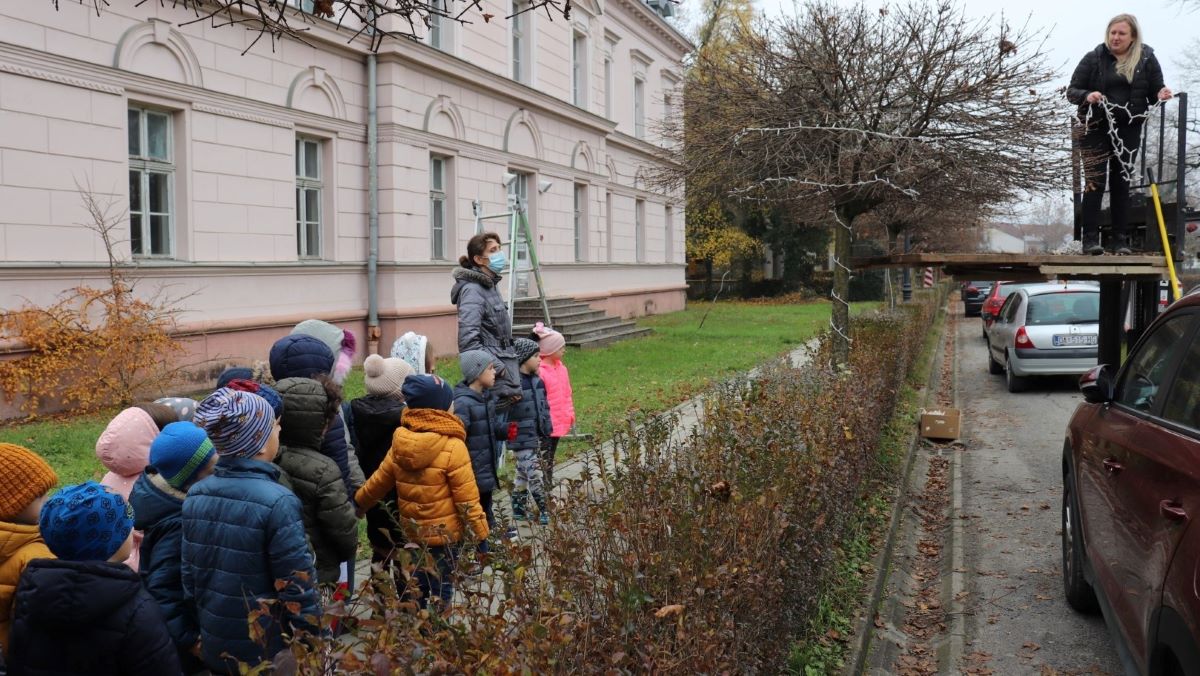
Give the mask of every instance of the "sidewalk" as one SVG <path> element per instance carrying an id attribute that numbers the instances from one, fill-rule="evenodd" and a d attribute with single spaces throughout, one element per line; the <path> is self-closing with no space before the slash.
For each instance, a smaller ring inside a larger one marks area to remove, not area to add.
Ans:
<path id="1" fill-rule="evenodd" d="M 584 476 L 589 463 L 594 463 L 597 457 L 603 458 L 607 469 L 611 469 L 617 461 L 615 444 L 610 440 L 595 448 L 580 452 L 570 459 L 556 466 L 554 471 L 555 485 L 547 492 L 564 492 L 567 482 Z M 703 416 L 703 403 L 708 391 L 658 414 L 675 420 L 675 427 L 672 433 L 672 439 L 680 440 L 690 434 L 701 421 Z M 794 369 L 808 364 L 818 344 L 818 338 L 813 338 L 786 355 Z M 493 495 L 493 503 L 496 507 L 498 515 L 510 515 L 508 491 L 498 490 Z M 360 559 L 356 566 L 356 584 L 370 576 L 369 550 L 359 552 L 368 554 L 368 558 Z M 518 523 L 520 538 L 533 538 L 540 527 L 535 520 Z M 771 360 L 732 379 L 742 379 L 752 381 L 758 378 L 766 366 L 775 361 Z"/>

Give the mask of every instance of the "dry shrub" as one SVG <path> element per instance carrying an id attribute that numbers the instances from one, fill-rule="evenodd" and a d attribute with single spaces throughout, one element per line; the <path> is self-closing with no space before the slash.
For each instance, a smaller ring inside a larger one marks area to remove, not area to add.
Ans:
<path id="1" fill-rule="evenodd" d="M 337 667 L 351 673 L 720 673 L 776 673 L 785 669 L 790 644 L 806 632 L 823 589 L 833 581 L 838 546 L 847 538 L 852 508 L 884 471 L 876 446 L 934 314 L 932 294 L 923 302 L 854 319 L 852 358 L 847 369 L 772 367 L 756 381 L 727 383 L 706 398 L 704 422 L 688 435 L 675 435 L 672 416 L 659 416 L 617 437 L 618 463 L 596 456 L 542 534 L 494 557 L 492 575 L 467 583 L 463 600 L 444 618 L 424 613 L 390 593 L 362 595 L 356 609 L 335 608 L 335 615 L 364 617 L 348 635 L 314 652 L 300 646 L 283 659 L 307 673 Z"/>
<path id="2" fill-rule="evenodd" d="M 115 212 L 113 203 L 102 204 L 93 192 L 80 188 L 80 195 L 93 221 L 84 225 L 100 236 L 108 254 L 107 283 L 102 289 L 84 285 L 63 292 L 55 302 L 42 307 L 27 301 L 19 309 L 0 311 L 0 341 L 17 344 L 29 352 L 24 356 L 0 362 L 0 391 L 9 403 L 20 398 L 22 411 L 32 418 L 40 412 L 44 403 L 51 402 L 70 410 L 86 413 L 111 404 L 128 405 L 152 386 L 164 384 L 180 370 L 172 363 L 184 350 L 174 335 L 176 314 L 184 298 L 169 297 L 162 290 L 146 300 L 135 295 L 135 283 L 115 248 L 121 243 L 114 238 L 125 215 Z"/>

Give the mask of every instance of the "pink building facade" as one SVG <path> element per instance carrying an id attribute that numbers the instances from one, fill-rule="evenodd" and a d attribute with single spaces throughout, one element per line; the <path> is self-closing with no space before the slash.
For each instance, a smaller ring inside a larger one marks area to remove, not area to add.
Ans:
<path id="1" fill-rule="evenodd" d="M 49 302 L 65 289 L 105 278 L 106 252 L 81 202 L 80 185 L 121 214 L 119 252 L 134 265 L 144 294 L 165 286 L 186 297 L 181 328 L 194 355 L 223 364 L 262 357 L 271 342 L 302 318 L 320 317 L 365 333 L 368 308 L 368 41 L 311 16 L 305 38 L 252 43 L 257 34 L 232 26 L 211 26 L 186 10 L 115 0 L 97 16 L 90 3 L 5 2 L 0 9 L 0 306 Z M 656 193 L 645 180 L 657 163 L 662 144 L 656 123 L 671 112 L 682 59 L 691 45 L 641 0 L 576 0 L 570 19 L 533 12 L 511 21 L 509 3 L 484 0 L 482 12 L 468 12 L 469 25 L 440 20 L 417 41 L 386 40 L 376 56 L 379 244 L 377 291 L 382 353 L 404 330 L 426 332 L 440 354 L 456 351 L 450 274 L 474 229 L 473 201 L 489 213 L 505 211 L 504 173 L 517 174 L 525 193 L 549 295 L 571 295 L 625 316 L 682 309 L 684 301 L 684 195 Z"/>

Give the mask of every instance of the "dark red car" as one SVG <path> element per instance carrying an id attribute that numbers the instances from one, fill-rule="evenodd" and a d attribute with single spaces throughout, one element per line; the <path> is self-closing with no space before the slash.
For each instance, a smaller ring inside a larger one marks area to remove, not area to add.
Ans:
<path id="1" fill-rule="evenodd" d="M 1065 595 L 1070 606 L 1084 612 L 1103 611 L 1127 672 L 1145 674 L 1199 674 L 1200 666 L 1200 528 L 1191 530 L 1193 515 L 1200 520 L 1200 293 L 1184 297 L 1161 314 L 1131 351 L 1121 369 L 1100 365 L 1080 379 L 1084 399 L 1069 422 L 1063 456 L 1062 552 Z"/>

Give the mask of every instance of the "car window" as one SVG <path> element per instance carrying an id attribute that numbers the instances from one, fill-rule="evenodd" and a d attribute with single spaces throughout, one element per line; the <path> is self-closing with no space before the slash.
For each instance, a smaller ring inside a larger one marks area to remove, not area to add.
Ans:
<path id="1" fill-rule="evenodd" d="M 1020 294 L 1009 296 L 1002 308 L 999 314 L 1000 319 L 1005 322 L 1010 322 L 1014 319 L 1016 312 L 1021 300 Z"/>
<path id="2" fill-rule="evenodd" d="M 1168 420 L 1200 431 L 1200 340 L 1193 339 L 1190 346 L 1180 362 L 1163 407 L 1162 417 Z"/>
<path id="3" fill-rule="evenodd" d="M 1156 395 L 1168 372 L 1168 368 L 1173 359 L 1184 346 L 1181 341 L 1192 324 L 1193 315 L 1175 315 L 1159 326 L 1138 348 L 1137 352 L 1131 355 L 1118 383 L 1115 401 L 1139 411 L 1148 412 L 1153 409 Z"/>
<path id="4" fill-rule="evenodd" d="M 1030 298 L 1029 306 L 1026 312 L 1025 323 L 1031 325 L 1071 324 L 1097 323 L 1099 314 L 1099 294 L 1091 291 L 1073 291 L 1071 292 L 1058 292 L 1039 294 Z"/>

